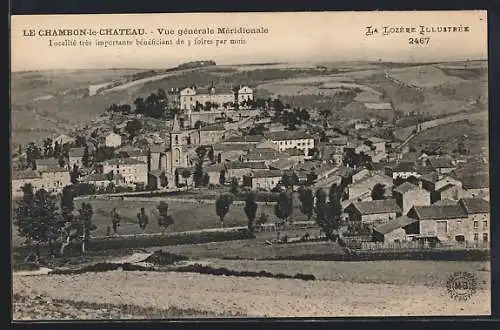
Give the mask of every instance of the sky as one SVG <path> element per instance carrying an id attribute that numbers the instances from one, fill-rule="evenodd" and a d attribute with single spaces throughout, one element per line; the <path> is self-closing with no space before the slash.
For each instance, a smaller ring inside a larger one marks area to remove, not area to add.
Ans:
<path id="1" fill-rule="evenodd" d="M 378 60 L 398 62 L 453 61 L 472 59 L 487 59 L 487 11 L 435 11 L 421 12 L 376 11 L 372 12 L 304 12 L 282 13 L 200 13 L 156 14 L 11 16 L 11 71 L 33 70 L 109 68 L 163 68 L 194 60 L 211 59 L 220 64 L 234 64 L 276 62 L 328 62 L 354 60 L 359 61 L 374 61 Z M 48 29 L 84 29 L 98 32 L 102 29 L 143 29 L 148 34 L 140 36 L 40 36 Z M 218 27 L 266 28 L 269 33 L 240 35 L 217 34 Z M 469 32 L 432 32 L 420 35 L 421 26 L 435 30 L 442 27 L 468 27 Z M 215 34 L 178 36 L 177 31 L 184 29 L 215 29 Z M 416 28 L 416 32 L 381 35 L 384 27 Z M 105 47 L 96 45 L 96 41 L 114 41 L 133 42 L 130 46 Z M 174 45 L 150 46 L 137 45 L 137 40 L 147 41 L 170 40 Z M 90 41 L 90 46 L 50 46 L 49 42 L 69 42 Z M 187 46 L 188 39 L 192 44 L 197 37 L 199 41 L 213 41 L 210 45 Z M 368 25 L 378 29 L 379 33 L 371 36 L 366 35 Z M 174 35 L 159 35 L 158 29 L 173 30 Z M 416 38 L 420 41 L 421 36 L 425 44 L 410 44 L 409 38 Z M 245 39 L 245 44 L 229 44 L 231 39 L 236 40 Z M 225 44 L 216 46 L 216 40 L 226 40 Z M 184 40 L 185 45 L 176 45 L 178 39 Z M 29 36 L 31 29 L 35 36 Z"/>

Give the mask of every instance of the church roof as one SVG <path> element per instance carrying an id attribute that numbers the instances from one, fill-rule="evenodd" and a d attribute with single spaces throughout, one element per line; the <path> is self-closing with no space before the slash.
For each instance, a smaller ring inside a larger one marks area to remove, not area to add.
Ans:
<path id="1" fill-rule="evenodd" d="M 171 133 L 181 133 L 181 130 L 179 121 L 177 115 L 175 115 L 173 121 L 172 129 Z"/>

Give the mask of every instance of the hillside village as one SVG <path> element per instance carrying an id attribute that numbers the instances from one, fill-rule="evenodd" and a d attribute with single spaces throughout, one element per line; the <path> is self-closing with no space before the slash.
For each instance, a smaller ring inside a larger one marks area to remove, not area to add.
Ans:
<path id="1" fill-rule="evenodd" d="M 139 98 L 132 104 L 111 104 L 98 120 L 72 132 L 45 139 L 43 145 L 29 144 L 20 150 L 20 157 L 12 175 L 12 197 L 21 198 L 24 185 L 31 184 L 34 190 L 44 189 L 53 194 L 61 194 L 65 186 L 72 185 L 77 196 L 145 192 L 157 193 L 179 191 L 190 191 L 201 194 L 243 190 L 278 194 L 289 190 L 298 194 L 306 188 L 317 193 L 319 189 L 331 196 L 332 185 L 342 189 L 342 214 L 344 233 L 368 234 L 373 242 L 396 242 L 407 241 L 440 242 L 444 244 L 489 244 L 489 182 L 487 149 L 481 154 L 469 154 L 466 138 L 459 142 L 453 152 L 442 151 L 439 145 L 416 150 L 390 133 L 394 127 L 392 119 L 357 120 L 333 122 L 316 109 L 293 108 L 277 98 L 258 98 L 251 86 L 240 85 L 228 90 L 219 90 L 213 83 L 204 87 L 190 86 L 167 90 L 160 89 L 145 99 Z M 416 123 L 415 133 L 421 124 Z"/>

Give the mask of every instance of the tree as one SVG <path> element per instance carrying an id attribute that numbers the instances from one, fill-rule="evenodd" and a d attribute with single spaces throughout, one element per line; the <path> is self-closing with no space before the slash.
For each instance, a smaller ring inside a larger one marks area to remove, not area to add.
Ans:
<path id="1" fill-rule="evenodd" d="M 45 138 L 43 142 L 44 148 L 44 152 L 43 150 L 44 157 L 49 158 L 53 156 L 53 146 L 52 148 L 53 140 L 50 138 Z"/>
<path id="2" fill-rule="evenodd" d="M 65 186 L 62 191 L 60 206 L 62 214 L 62 216 L 65 222 L 71 222 L 73 221 L 74 199 L 74 194 L 73 190 L 71 186 Z"/>
<path id="3" fill-rule="evenodd" d="M 214 151 L 212 147 L 211 146 L 208 150 L 208 156 L 209 160 L 213 163 L 215 162 L 214 155 Z"/>
<path id="4" fill-rule="evenodd" d="M 169 226 L 173 225 L 174 221 L 171 215 L 168 214 L 168 205 L 166 202 L 162 201 L 157 205 L 157 209 L 159 213 L 158 220 L 158 224 L 161 228 L 165 229 Z"/>
<path id="5" fill-rule="evenodd" d="M 194 172 L 193 175 L 193 180 L 195 184 L 195 187 L 199 187 L 203 185 L 203 178 L 204 180 L 203 173 L 203 158 L 199 157 L 195 166 Z"/>
<path id="6" fill-rule="evenodd" d="M 181 175 L 184 179 L 185 180 L 186 190 L 188 189 L 188 181 L 187 181 L 190 176 L 191 178 L 191 171 L 188 169 L 186 168 L 182 170 Z"/>
<path id="7" fill-rule="evenodd" d="M 381 200 L 385 199 L 385 185 L 381 183 L 376 183 L 378 184 L 375 184 L 371 192 L 371 196 L 372 200 Z"/>
<path id="8" fill-rule="evenodd" d="M 224 185 L 225 183 L 225 178 L 226 170 L 224 169 L 222 169 L 220 173 L 219 180 L 220 185 Z"/>
<path id="9" fill-rule="evenodd" d="M 141 121 L 137 119 L 133 119 L 133 120 L 128 121 L 125 127 L 125 131 L 129 134 L 131 140 L 138 135 L 143 126 Z"/>
<path id="10" fill-rule="evenodd" d="M 303 188 L 302 186 L 299 190 L 299 199 L 301 203 L 301 212 L 305 215 L 306 215 L 309 222 L 314 212 L 314 196 L 312 190 L 308 188 Z"/>
<path id="11" fill-rule="evenodd" d="M 88 146 L 85 146 L 84 151 L 84 153 L 82 157 L 82 163 L 84 167 L 89 167 L 90 163 L 90 158 Z"/>
<path id="12" fill-rule="evenodd" d="M 61 144 L 57 141 L 55 141 L 54 146 L 53 153 L 53 157 L 57 159 L 59 159 L 62 155 L 62 148 Z"/>
<path id="13" fill-rule="evenodd" d="M 275 214 L 280 221 L 276 224 L 278 229 L 277 234 L 277 238 L 279 241 L 280 234 L 280 230 L 281 226 L 287 222 L 288 218 L 292 215 L 293 209 L 293 204 L 292 193 L 283 191 L 279 194 L 277 203 L 275 206 Z"/>
<path id="14" fill-rule="evenodd" d="M 262 227 L 266 222 L 267 224 L 268 219 L 268 215 L 265 213 L 261 212 L 259 216 L 256 220 L 255 228 L 262 228 Z"/>
<path id="15" fill-rule="evenodd" d="M 319 188 L 316 192 L 315 196 L 316 202 L 315 200 L 315 205 L 316 221 L 320 228 L 323 228 L 326 221 L 327 210 L 326 199 L 326 194 L 322 188 Z"/>
<path id="16" fill-rule="evenodd" d="M 82 253 L 86 253 L 86 246 L 90 238 L 90 233 L 97 228 L 92 222 L 93 210 L 91 204 L 87 203 L 82 203 L 81 208 L 77 211 L 79 211 L 79 217 L 78 215 L 79 220 L 78 224 L 79 226 L 78 230 L 79 234 L 79 237 L 81 237 L 82 245 L 81 249 Z"/>
<path id="17" fill-rule="evenodd" d="M 222 157 L 221 153 L 218 153 L 217 158 L 217 163 L 221 163 L 222 161 Z"/>
<path id="18" fill-rule="evenodd" d="M 165 100 L 167 99 L 167 95 L 164 89 L 162 88 L 158 88 L 156 95 L 157 95 L 159 100 Z"/>
<path id="19" fill-rule="evenodd" d="M 134 105 L 136 106 L 135 111 L 135 113 L 140 114 L 144 114 L 146 111 L 146 105 L 143 98 L 139 97 L 140 98 L 136 98 L 135 102 L 134 100 Z"/>
<path id="20" fill-rule="evenodd" d="M 221 225 L 221 228 L 225 227 L 224 226 L 224 218 L 227 214 L 233 202 L 233 198 L 231 195 L 227 194 L 223 194 L 218 197 L 215 204 L 216 212 L 217 216 L 219 216 Z"/>
<path id="21" fill-rule="evenodd" d="M 408 182 L 417 186 L 419 186 L 419 179 L 416 177 L 412 175 L 410 176 L 405 180 Z"/>
<path id="22" fill-rule="evenodd" d="M 208 173 L 204 173 L 203 180 L 203 186 L 205 187 L 209 185 L 210 181 L 210 175 L 209 177 Z"/>
<path id="23" fill-rule="evenodd" d="M 77 184 L 78 182 L 79 175 L 80 175 L 78 167 L 75 163 L 73 166 L 72 172 L 71 170 L 70 175 L 70 179 L 72 184 Z"/>
<path id="24" fill-rule="evenodd" d="M 35 252 L 38 259 L 40 257 L 39 244 L 46 242 L 49 246 L 50 255 L 54 255 L 52 243 L 56 240 L 59 235 L 63 224 L 58 216 L 57 211 L 56 197 L 50 194 L 45 189 L 40 189 L 33 194 L 33 188 L 30 184 L 23 186 L 23 198 L 16 209 L 16 223 L 18 230 L 20 236 L 26 238 L 29 243 L 35 241 Z"/>
<path id="25" fill-rule="evenodd" d="M 120 225 L 121 216 L 120 215 L 117 211 L 116 208 L 113 208 L 111 215 L 112 227 L 115 234 L 119 233 L 118 232 L 118 228 Z"/>
<path id="26" fill-rule="evenodd" d="M 341 226 L 342 207 L 341 200 L 344 187 L 335 183 L 330 187 L 329 194 L 329 202 L 326 208 L 326 213 L 322 220 L 319 224 L 322 230 L 325 234 L 327 238 L 333 241 L 338 241 L 339 235 L 338 231 Z"/>
<path id="27" fill-rule="evenodd" d="M 394 188 L 395 187 L 397 187 L 406 181 L 400 176 L 397 176 L 393 181 Z"/>
<path id="28" fill-rule="evenodd" d="M 247 197 L 245 201 L 244 211 L 247 217 L 248 221 L 248 227 L 249 231 L 253 233 L 255 228 L 255 222 L 256 214 L 258 207 L 257 203 L 256 202 L 256 196 L 254 192 L 250 192 L 247 196 Z"/>
<path id="29" fill-rule="evenodd" d="M 144 231 L 148 223 L 149 219 L 148 215 L 146 214 L 145 209 L 144 207 L 141 207 L 140 211 L 137 215 L 139 226 Z"/>
<path id="30" fill-rule="evenodd" d="M 234 176 L 231 181 L 230 192 L 234 195 L 236 195 L 238 193 L 239 189 L 239 187 L 237 179 Z"/>
<path id="31" fill-rule="evenodd" d="M 312 169 L 311 172 L 307 174 L 307 182 L 306 180 L 307 185 L 313 185 L 316 181 L 318 177 L 318 176 Z"/>

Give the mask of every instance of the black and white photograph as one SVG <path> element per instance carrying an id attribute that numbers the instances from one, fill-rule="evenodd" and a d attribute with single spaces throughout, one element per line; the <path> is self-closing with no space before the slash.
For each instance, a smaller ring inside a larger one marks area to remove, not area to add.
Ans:
<path id="1" fill-rule="evenodd" d="M 488 34 L 486 11 L 380 11 L 326 12 L 276 12 L 48 15 L 12 15 L 10 89 L 12 305 L 13 321 L 207 319 L 420 316 L 488 316 L 491 312 L 491 257 L 488 92 Z"/>

